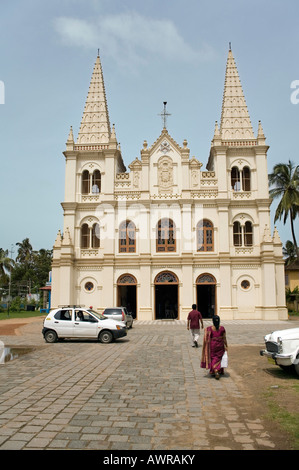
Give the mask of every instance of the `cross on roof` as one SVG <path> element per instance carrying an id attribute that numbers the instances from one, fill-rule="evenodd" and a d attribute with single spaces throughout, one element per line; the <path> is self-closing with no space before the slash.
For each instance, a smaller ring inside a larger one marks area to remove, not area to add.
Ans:
<path id="1" fill-rule="evenodd" d="M 163 122 L 163 128 L 167 129 L 166 128 L 166 124 L 168 115 L 169 116 L 171 116 L 171 114 L 169 113 L 167 113 L 166 108 L 167 102 L 163 102 L 164 106 L 163 112 L 159 114 L 162 118 Z"/>

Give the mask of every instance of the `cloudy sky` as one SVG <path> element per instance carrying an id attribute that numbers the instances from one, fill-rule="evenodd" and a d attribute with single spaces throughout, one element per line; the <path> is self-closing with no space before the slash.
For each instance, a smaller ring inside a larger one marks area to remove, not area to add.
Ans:
<path id="1" fill-rule="evenodd" d="M 138 156 L 144 140 L 152 144 L 160 134 L 162 128 L 161 113 L 164 101 L 168 101 L 168 129 L 173 138 L 180 144 L 187 139 L 191 155 L 195 155 L 206 167 L 215 121 L 220 119 L 225 70 L 228 48 L 231 42 L 254 130 L 261 119 L 269 148 L 267 170 L 271 171 L 275 163 L 291 160 L 298 163 L 299 95 L 299 32 L 298 24 L 299 6 L 298 0 L 226 0 L 205 1 L 201 0 L 42 0 L 2 0 L 0 4 L 0 138 L 1 178 L 0 187 L 1 219 L 0 248 L 16 250 L 15 243 L 29 237 L 34 249 L 52 248 L 58 229 L 62 229 L 63 219 L 61 204 L 64 198 L 64 149 L 70 126 L 74 129 L 75 139 L 78 132 L 96 55 L 99 47 L 103 69 L 110 119 L 114 123 L 126 166 Z M 289 224 L 276 223 L 283 242 L 291 238 Z"/>

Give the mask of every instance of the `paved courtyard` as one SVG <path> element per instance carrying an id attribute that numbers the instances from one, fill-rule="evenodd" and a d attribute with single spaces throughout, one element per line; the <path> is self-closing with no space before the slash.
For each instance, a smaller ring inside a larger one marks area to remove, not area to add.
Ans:
<path id="1" fill-rule="evenodd" d="M 108 345 L 90 341 L 65 341 L 47 345 L 41 336 L 42 320 L 38 319 L 32 323 L 23 326 L 15 336 L 1 336 L 1 340 L 5 345 L 30 347 L 35 346 L 32 350 L 5 364 L 0 364 L 0 449 L 49 449 L 160 450 L 275 449 L 275 445 L 266 431 L 259 416 L 249 416 L 247 402 L 233 372 L 228 368 L 224 377 L 217 381 L 200 368 L 201 349 L 192 348 L 185 322 L 181 321 L 136 322 L 126 338 Z M 299 326 L 299 322 L 228 321 L 223 323 L 227 330 L 229 346 L 235 344 L 263 344 L 263 335 L 275 329 Z M 206 327 L 210 322 L 204 321 Z"/>

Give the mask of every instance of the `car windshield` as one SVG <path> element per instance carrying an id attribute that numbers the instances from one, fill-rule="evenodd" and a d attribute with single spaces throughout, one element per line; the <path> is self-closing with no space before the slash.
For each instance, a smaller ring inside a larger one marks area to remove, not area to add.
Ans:
<path id="1" fill-rule="evenodd" d="M 97 318 L 100 320 L 103 320 L 107 318 L 102 314 L 94 311 L 90 309 L 86 310 L 90 313 L 91 313 Z"/>

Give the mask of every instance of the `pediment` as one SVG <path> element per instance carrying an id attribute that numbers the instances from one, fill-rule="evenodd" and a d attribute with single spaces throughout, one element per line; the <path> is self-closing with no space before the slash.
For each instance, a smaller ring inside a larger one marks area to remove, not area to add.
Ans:
<path id="1" fill-rule="evenodd" d="M 129 169 L 132 170 L 141 170 L 142 166 L 142 164 L 140 160 L 136 157 L 136 159 L 129 165 Z"/>
<path id="2" fill-rule="evenodd" d="M 158 151 L 160 151 L 162 155 L 165 154 L 169 153 L 168 154 L 172 151 L 175 151 L 181 154 L 185 149 L 186 151 L 187 143 L 185 140 L 186 146 L 185 144 L 183 148 L 171 137 L 167 130 L 167 129 L 164 128 L 161 133 L 157 140 L 152 144 L 152 146 L 147 149 L 150 155 Z"/>
<path id="3" fill-rule="evenodd" d="M 199 169 L 201 168 L 203 164 L 194 156 L 190 159 L 189 164 L 192 169 Z"/>

